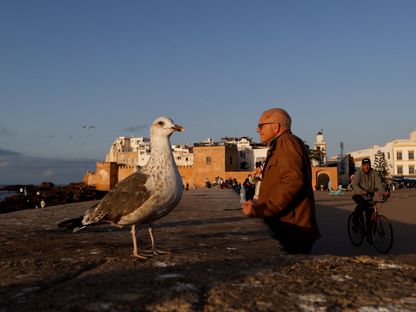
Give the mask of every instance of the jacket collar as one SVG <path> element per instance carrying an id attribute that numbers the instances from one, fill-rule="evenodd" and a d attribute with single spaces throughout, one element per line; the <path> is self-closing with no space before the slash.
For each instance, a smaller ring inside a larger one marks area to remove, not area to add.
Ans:
<path id="1" fill-rule="evenodd" d="M 291 134 L 291 130 L 288 130 L 282 133 L 278 136 L 273 139 L 272 140 L 269 144 L 269 150 L 274 150 L 275 147 L 279 138 L 286 134 Z"/>

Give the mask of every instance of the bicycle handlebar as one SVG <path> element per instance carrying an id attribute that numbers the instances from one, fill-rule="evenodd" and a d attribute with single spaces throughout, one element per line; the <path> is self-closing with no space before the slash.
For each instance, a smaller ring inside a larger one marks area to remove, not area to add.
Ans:
<path id="1" fill-rule="evenodd" d="M 371 202 L 374 204 L 384 203 L 387 202 L 390 197 L 391 196 L 379 196 L 382 198 L 379 200 L 372 200 Z"/>

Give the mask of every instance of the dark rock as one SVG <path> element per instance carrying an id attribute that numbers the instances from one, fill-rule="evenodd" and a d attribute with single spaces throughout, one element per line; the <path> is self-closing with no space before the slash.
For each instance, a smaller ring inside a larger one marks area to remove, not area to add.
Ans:
<path id="1" fill-rule="evenodd" d="M 107 193 L 102 191 L 97 191 L 94 187 L 88 186 L 82 183 L 74 183 L 64 186 L 56 186 L 50 182 L 42 182 L 39 186 L 31 185 L 14 185 L 3 187 L 3 190 L 10 190 L 18 193 L 18 195 L 14 195 L 6 198 L 0 202 L 0 213 L 6 213 L 26 209 L 31 209 L 40 208 L 42 199 L 48 207 L 49 206 L 59 205 L 76 202 L 88 201 L 102 198 Z M 26 195 L 20 192 L 21 188 L 26 190 Z"/>

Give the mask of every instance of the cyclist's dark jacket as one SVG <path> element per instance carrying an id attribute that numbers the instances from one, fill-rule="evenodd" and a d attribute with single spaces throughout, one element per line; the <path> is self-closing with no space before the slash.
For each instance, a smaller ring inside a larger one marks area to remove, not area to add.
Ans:
<path id="1" fill-rule="evenodd" d="M 359 195 L 364 191 L 368 191 L 373 195 L 376 190 L 380 193 L 385 193 L 385 188 L 383 184 L 379 175 L 374 169 L 370 168 L 370 170 L 367 174 L 363 172 L 362 168 L 358 169 L 353 176 L 352 185 L 353 189 L 353 193 Z"/>

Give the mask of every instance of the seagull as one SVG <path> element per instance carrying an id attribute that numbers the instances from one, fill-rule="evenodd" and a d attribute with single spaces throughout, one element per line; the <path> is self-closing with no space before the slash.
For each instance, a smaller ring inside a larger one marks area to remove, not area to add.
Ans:
<path id="1" fill-rule="evenodd" d="M 180 201 L 183 191 L 182 180 L 173 157 L 170 141 L 170 137 L 175 131 L 182 132 L 185 128 L 176 124 L 169 117 L 159 117 L 150 125 L 150 133 L 151 155 L 145 166 L 121 181 L 111 190 L 106 195 L 99 203 L 89 209 L 82 217 L 60 222 L 59 227 L 71 228 L 75 232 L 88 226 L 100 223 L 109 223 L 119 227 L 130 226 L 133 243 L 133 256 L 140 259 L 146 259 L 149 255 L 145 253 L 139 253 L 137 244 L 136 229 L 136 224 L 147 224 L 151 242 L 153 255 L 169 253 L 157 249 L 153 234 L 152 223 L 165 216 L 173 210 Z"/>

